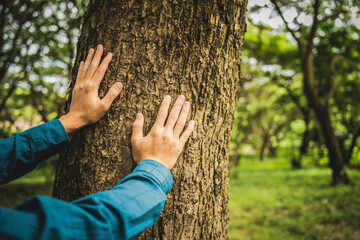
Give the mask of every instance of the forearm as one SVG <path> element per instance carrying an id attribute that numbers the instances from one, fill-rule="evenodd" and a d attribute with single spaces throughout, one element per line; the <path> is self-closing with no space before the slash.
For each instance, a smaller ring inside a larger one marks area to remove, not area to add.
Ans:
<path id="1" fill-rule="evenodd" d="M 6 183 L 20 177 L 33 170 L 38 164 L 51 156 L 64 150 L 69 141 L 68 136 L 59 120 L 55 120 L 44 124 L 40 125 L 23 132 L 18 133 L 13 137 L 6 139 L 0 141 L 0 184 Z"/>
<path id="2" fill-rule="evenodd" d="M 157 221 L 159 217 L 166 199 L 166 194 L 171 190 L 172 184 L 172 176 L 169 170 L 157 162 L 145 160 L 137 166 L 134 172 L 125 178 L 113 189 L 95 194 L 70 203 L 55 199 L 44 197 L 33 198 L 17 207 L 11 211 L 0 208 L 0 237 L 25 238 L 23 237 L 42 239 L 136 239 L 146 228 L 151 226 Z M 22 226 L 27 226 L 24 231 Z"/>
<path id="3" fill-rule="evenodd" d="M 148 160 L 139 164 L 132 174 L 123 179 L 120 183 L 111 190 L 102 192 L 76 201 L 74 203 L 84 208 L 98 204 L 101 205 L 102 211 L 107 212 L 106 217 L 109 221 L 109 228 L 114 234 L 114 238 L 127 239 L 135 239 L 147 228 L 152 226 L 159 218 L 167 197 L 167 193 L 171 190 L 172 184 L 172 176 L 169 170 L 164 166 L 157 162 Z M 120 225 L 120 230 L 117 234 L 115 230 L 119 230 Z"/>

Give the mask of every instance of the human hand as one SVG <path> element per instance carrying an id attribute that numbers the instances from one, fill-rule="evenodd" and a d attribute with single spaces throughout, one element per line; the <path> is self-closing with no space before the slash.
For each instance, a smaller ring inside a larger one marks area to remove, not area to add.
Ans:
<path id="1" fill-rule="evenodd" d="M 161 163 L 169 169 L 172 169 L 183 149 L 185 144 L 194 128 L 195 123 L 193 120 L 189 122 L 188 126 L 182 134 L 181 133 L 185 125 L 190 106 L 189 102 L 185 102 L 185 97 L 181 94 L 175 102 L 173 107 L 165 124 L 165 121 L 168 115 L 168 111 L 171 100 L 171 96 L 166 96 L 162 102 L 155 122 L 147 137 L 143 137 L 143 130 L 144 118 L 142 114 L 138 113 L 135 121 L 133 124 L 133 129 L 131 141 L 134 159 L 137 164 L 146 159 L 150 159 Z"/>
<path id="2" fill-rule="evenodd" d="M 99 65 L 103 51 L 103 46 L 99 44 L 94 57 L 94 49 L 91 48 L 85 62 L 81 61 L 72 94 L 72 98 L 69 112 L 59 119 L 63 125 L 68 134 L 77 130 L 84 126 L 96 123 L 105 113 L 110 107 L 112 103 L 122 90 L 122 85 L 119 81 L 113 85 L 103 99 L 100 99 L 98 95 L 99 86 L 104 76 L 108 66 L 112 58 L 110 51 Z"/>

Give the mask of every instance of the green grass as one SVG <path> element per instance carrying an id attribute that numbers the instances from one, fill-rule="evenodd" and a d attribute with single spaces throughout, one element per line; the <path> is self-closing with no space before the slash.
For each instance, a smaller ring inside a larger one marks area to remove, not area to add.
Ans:
<path id="1" fill-rule="evenodd" d="M 35 195 L 51 196 L 52 192 L 54 176 L 54 169 L 53 164 L 54 158 L 53 158 L 40 164 L 35 170 L 24 176 L 16 180 L 4 185 L 0 185 L 0 205 L 8 208 L 12 208 L 19 203 Z"/>
<path id="2" fill-rule="evenodd" d="M 247 158 L 243 160 L 240 167 L 233 169 L 230 181 L 230 220 L 229 239 L 238 239 L 360 239 L 360 173 L 356 171 L 348 171 L 355 185 L 334 187 L 330 186 L 331 179 L 330 170 L 326 168 L 312 168 L 308 166 L 301 170 L 291 170 L 289 165 L 284 159 L 270 160 L 263 163 L 253 162 L 256 160 Z"/>

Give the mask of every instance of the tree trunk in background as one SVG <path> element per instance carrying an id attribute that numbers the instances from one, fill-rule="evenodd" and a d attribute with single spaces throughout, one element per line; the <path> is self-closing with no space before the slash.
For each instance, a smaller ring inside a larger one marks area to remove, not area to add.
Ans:
<path id="1" fill-rule="evenodd" d="M 331 122 L 328 103 L 322 104 L 314 89 L 313 80 L 314 77 L 313 72 L 313 56 L 311 51 L 307 55 L 302 57 L 303 79 L 304 91 L 311 106 L 316 116 L 318 122 L 321 128 L 323 137 L 324 137 L 325 144 L 329 152 L 330 166 L 332 170 L 332 184 L 336 185 L 339 183 L 349 184 L 351 179 L 349 179 L 345 169 L 344 162 L 340 149 L 335 133 L 334 129 Z"/>
<path id="2" fill-rule="evenodd" d="M 302 166 L 302 159 L 304 155 L 308 152 L 308 149 L 311 138 L 309 126 L 310 122 L 310 111 L 304 110 L 302 110 L 302 111 L 304 118 L 305 126 L 305 130 L 302 136 L 302 142 L 299 148 L 299 158 L 295 157 L 291 160 L 292 168 L 297 169 L 301 168 Z"/>
<path id="3" fill-rule="evenodd" d="M 110 50 L 114 56 L 99 91 L 101 97 L 117 80 L 125 84 L 122 93 L 106 114 L 97 124 L 85 128 L 71 136 L 71 144 L 68 150 L 57 163 L 53 196 L 69 201 L 110 188 L 131 172 L 135 166 L 132 157 L 130 140 L 131 136 L 131 126 L 137 112 L 142 112 L 145 117 L 145 134 L 149 131 L 155 119 L 162 98 L 168 93 L 174 98 L 183 93 L 191 104 L 190 117 L 196 121 L 196 127 L 184 151 L 173 170 L 174 184 L 158 223 L 143 234 L 143 239 L 226 239 L 228 226 L 228 161 L 229 145 L 235 109 L 235 94 L 240 75 L 241 51 L 245 29 L 245 14 L 247 1 L 206 0 L 202 1 L 125 1 L 107 0 L 99 1 L 91 0 L 85 15 L 74 69 L 78 68 L 79 60 L 84 60 L 90 47 L 103 43 L 105 53 Z M 75 84 L 73 79 L 71 89 Z"/>
<path id="4" fill-rule="evenodd" d="M 286 5 L 285 2 L 278 0 L 271 0 L 284 23 L 287 30 L 297 42 L 299 51 L 303 76 L 303 89 L 310 106 L 314 111 L 318 122 L 321 128 L 326 146 L 329 152 L 330 166 L 332 170 L 332 184 L 335 185 L 341 183 L 349 184 L 350 180 L 345 169 L 344 162 L 330 117 L 329 101 L 333 94 L 332 90 L 330 90 L 324 104 L 320 97 L 314 84 L 314 63 L 313 59 L 314 51 L 314 38 L 316 37 L 320 22 L 321 17 L 319 13 L 323 0 L 316 0 L 312 1 L 313 13 L 312 12 L 313 17 L 312 24 L 309 31 L 305 31 L 301 26 L 296 30 L 293 29 L 286 20 L 282 11 L 281 6 Z"/>
<path id="5" fill-rule="evenodd" d="M 266 150 L 267 150 L 270 143 L 271 134 L 269 132 L 265 132 L 265 133 L 262 137 L 262 143 L 260 151 L 260 161 L 265 161 L 266 157 Z"/>
<path id="6" fill-rule="evenodd" d="M 302 137 L 302 142 L 300 148 L 299 147 L 300 159 L 301 159 L 303 155 L 304 155 L 308 152 L 308 148 L 311 138 L 309 126 L 310 122 L 310 116 L 308 117 L 306 117 L 304 121 L 305 121 L 305 130 Z"/>

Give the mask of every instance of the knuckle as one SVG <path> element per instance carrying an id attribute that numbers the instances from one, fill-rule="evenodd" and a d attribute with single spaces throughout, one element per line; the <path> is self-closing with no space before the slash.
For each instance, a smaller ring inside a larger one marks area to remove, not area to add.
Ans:
<path id="1" fill-rule="evenodd" d="M 106 71 L 106 68 L 103 66 L 99 66 L 97 70 L 98 72 L 102 73 Z"/>
<path id="2" fill-rule="evenodd" d="M 93 61 L 90 65 L 90 68 L 95 69 L 97 68 L 97 64 Z"/>
<path id="3" fill-rule="evenodd" d="M 173 140 L 171 134 L 170 135 L 167 131 L 166 133 L 164 133 L 162 137 L 164 141 L 168 142 L 172 142 L 170 143 L 174 142 L 171 140 Z"/>
<path id="4" fill-rule="evenodd" d="M 167 117 L 166 116 L 166 113 L 164 111 L 160 111 L 158 114 L 158 117 L 163 118 Z"/>
<path id="5" fill-rule="evenodd" d="M 183 149 L 181 145 L 179 144 L 177 144 L 175 148 L 175 149 L 177 152 L 181 152 Z"/>
<path id="6" fill-rule="evenodd" d="M 161 135 L 161 133 L 160 129 L 156 128 L 153 128 L 152 133 L 152 135 L 156 137 Z"/>
<path id="7" fill-rule="evenodd" d="M 106 70 L 101 67 L 99 67 L 96 71 L 95 75 L 100 75 L 104 73 L 105 71 Z"/>
<path id="8" fill-rule="evenodd" d="M 93 88 L 93 84 L 89 82 L 90 83 L 88 83 L 84 86 L 84 90 L 88 92 L 92 90 Z"/>
<path id="9" fill-rule="evenodd" d="M 104 102 L 100 102 L 99 106 L 101 110 L 105 110 L 106 111 L 107 110 L 107 106 Z"/>
<path id="10" fill-rule="evenodd" d="M 110 93 L 113 98 L 115 98 L 116 97 L 118 92 L 117 92 L 115 88 L 111 88 Z"/>
<path id="11" fill-rule="evenodd" d="M 184 136 L 185 139 L 188 139 L 189 137 L 189 133 L 188 132 L 184 132 L 183 136 Z"/>
<path id="12" fill-rule="evenodd" d="M 185 122 L 184 121 L 180 121 L 179 120 L 178 125 L 181 129 L 185 126 Z"/>
<path id="13" fill-rule="evenodd" d="M 177 119 L 177 118 L 174 114 L 170 114 L 169 119 L 169 120 L 174 121 L 178 120 Z"/>

